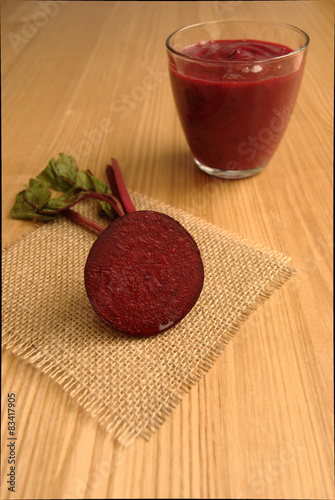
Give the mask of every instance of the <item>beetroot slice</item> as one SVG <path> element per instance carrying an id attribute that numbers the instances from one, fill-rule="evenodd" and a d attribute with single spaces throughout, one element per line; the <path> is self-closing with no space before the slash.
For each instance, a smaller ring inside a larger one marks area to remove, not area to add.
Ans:
<path id="1" fill-rule="evenodd" d="M 202 289 L 204 278 L 203 264 L 197 244 L 185 228 L 177 221 L 163 213 L 152 211 L 135 211 L 122 216 L 111 223 L 94 243 L 88 256 L 85 268 L 85 284 L 88 297 L 95 311 L 107 323 L 120 332 L 138 336 L 150 336 L 164 331 L 175 325 L 185 317 L 197 301 Z"/>

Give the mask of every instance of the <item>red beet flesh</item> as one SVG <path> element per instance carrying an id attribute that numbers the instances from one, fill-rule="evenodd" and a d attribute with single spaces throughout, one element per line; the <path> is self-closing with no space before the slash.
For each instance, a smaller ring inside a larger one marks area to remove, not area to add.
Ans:
<path id="1" fill-rule="evenodd" d="M 138 336 L 148 336 L 163 332 L 175 325 L 185 317 L 195 304 L 201 292 L 204 278 L 204 270 L 199 250 L 193 238 L 181 224 L 165 214 L 153 211 L 135 211 L 120 217 L 111 223 L 94 243 L 88 256 L 85 268 L 85 284 L 88 297 L 95 311 L 104 321 L 120 332 Z"/>

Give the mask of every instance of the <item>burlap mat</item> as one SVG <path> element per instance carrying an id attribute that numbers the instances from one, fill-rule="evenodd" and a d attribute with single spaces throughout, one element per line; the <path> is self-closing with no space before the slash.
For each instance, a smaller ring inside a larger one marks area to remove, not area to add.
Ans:
<path id="1" fill-rule="evenodd" d="M 189 214 L 133 192 L 132 197 L 137 209 L 150 209 L 163 212 L 180 221 L 197 241 L 204 262 L 205 274 L 204 288 L 196 305 L 181 323 L 161 335 L 144 339 L 128 337 L 112 330 L 102 322 L 90 306 L 85 290 L 83 272 L 88 252 L 97 236 L 65 218 L 43 225 L 3 251 L 3 281 L 2 290 L 3 346 L 40 369 L 63 387 L 93 417 L 107 429 L 115 432 L 116 439 L 127 445 L 137 436 L 148 438 L 164 421 L 185 393 L 209 369 L 250 313 L 291 277 L 294 271 L 287 258 L 234 236 Z M 96 219 L 96 203 L 88 202 L 79 209 L 84 214 Z"/>

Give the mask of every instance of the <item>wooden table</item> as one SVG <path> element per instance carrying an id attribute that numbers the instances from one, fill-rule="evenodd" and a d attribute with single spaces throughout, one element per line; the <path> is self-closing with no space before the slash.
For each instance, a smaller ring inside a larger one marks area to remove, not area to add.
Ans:
<path id="1" fill-rule="evenodd" d="M 124 450 L 55 383 L 8 352 L 3 352 L 2 453 L 2 498 L 334 498 L 333 444 L 332 245 L 333 1 L 242 2 L 45 2 L 1 1 L 2 43 L 2 76 L 3 158 L 2 196 L 3 248 L 16 240 L 22 233 L 33 228 L 34 223 L 12 220 L 9 215 L 16 193 L 60 151 L 75 155 L 81 169 L 89 168 L 101 178 L 112 154 L 119 161 L 129 188 L 190 212 L 227 230 L 288 255 L 299 272 L 250 317 L 206 376 L 201 379 L 148 442 L 140 439 Z M 165 40 L 168 34 L 183 25 L 220 18 L 259 18 L 277 20 L 299 26 L 312 37 L 303 82 L 289 128 L 273 160 L 262 174 L 246 180 L 227 182 L 204 175 L 193 164 L 174 107 L 166 65 Z M 16 493 L 7 490 L 8 456 L 7 442 L 7 393 L 16 393 L 17 457 Z"/>

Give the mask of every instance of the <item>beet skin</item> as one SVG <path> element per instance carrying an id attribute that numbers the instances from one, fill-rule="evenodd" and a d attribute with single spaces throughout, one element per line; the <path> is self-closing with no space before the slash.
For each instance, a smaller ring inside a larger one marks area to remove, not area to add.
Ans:
<path id="1" fill-rule="evenodd" d="M 120 332 L 138 336 L 150 336 L 164 331 L 181 321 L 195 304 L 201 292 L 204 278 L 204 270 L 199 250 L 193 238 L 181 224 L 165 214 L 153 211 L 136 211 L 120 217 L 111 223 L 94 243 L 88 256 L 85 268 L 85 286 L 90 301 L 97 314 L 107 323 Z"/>

